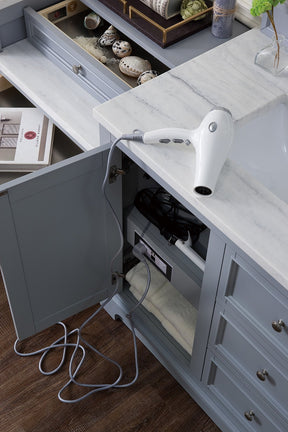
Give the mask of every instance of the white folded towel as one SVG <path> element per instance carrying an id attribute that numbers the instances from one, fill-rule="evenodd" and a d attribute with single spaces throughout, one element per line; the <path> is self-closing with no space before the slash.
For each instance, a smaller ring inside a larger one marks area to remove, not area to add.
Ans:
<path id="1" fill-rule="evenodd" d="M 158 269 L 153 264 L 149 264 L 151 275 L 151 284 L 147 295 L 142 305 L 160 321 L 162 325 L 171 335 L 187 352 L 191 354 L 192 350 L 197 319 L 197 311 L 172 285 Z M 147 281 L 147 270 L 144 263 L 140 262 L 126 274 L 126 280 L 131 284 L 130 291 L 138 301 L 142 296 L 146 287 Z"/>

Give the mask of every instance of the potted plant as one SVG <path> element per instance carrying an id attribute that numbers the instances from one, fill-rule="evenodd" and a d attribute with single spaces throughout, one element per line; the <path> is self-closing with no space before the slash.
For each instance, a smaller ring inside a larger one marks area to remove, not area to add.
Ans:
<path id="1" fill-rule="evenodd" d="M 260 16 L 266 12 L 271 24 L 274 31 L 274 43 L 269 47 L 265 48 L 256 55 L 255 62 L 266 69 L 268 69 L 274 74 L 279 73 L 286 66 L 281 65 L 280 69 L 280 50 L 281 38 L 278 34 L 274 18 L 274 9 L 278 4 L 282 4 L 287 0 L 253 0 L 251 9 L 250 10 L 251 15 L 256 16 Z"/>

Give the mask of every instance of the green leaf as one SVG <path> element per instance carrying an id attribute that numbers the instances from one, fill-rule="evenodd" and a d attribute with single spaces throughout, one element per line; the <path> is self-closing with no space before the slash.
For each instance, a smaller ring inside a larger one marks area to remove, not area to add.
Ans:
<path id="1" fill-rule="evenodd" d="M 287 0 L 253 0 L 251 9 L 250 10 L 251 15 L 255 16 L 259 16 L 264 13 L 268 11 L 272 10 L 272 8 L 277 6 L 279 3 L 281 4 L 285 2 Z"/>

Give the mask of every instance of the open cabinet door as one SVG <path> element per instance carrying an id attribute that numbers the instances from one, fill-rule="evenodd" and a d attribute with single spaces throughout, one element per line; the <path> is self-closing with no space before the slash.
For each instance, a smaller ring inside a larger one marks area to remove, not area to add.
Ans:
<path id="1" fill-rule="evenodd" d="M 23 339 L 107 297 L 112 287 L 110 266 L 111 258 L 119 247 L 119 234 L 101 191 L 106 165 L 107 152 L 93 150 L 25 177 L 25 181 L 18 182 L 10 187 L 0 197 L 0 264 L 18 338 Z M 108 186 L 114 208 L 120 215 L 121 199 L 121 181 Z"/>

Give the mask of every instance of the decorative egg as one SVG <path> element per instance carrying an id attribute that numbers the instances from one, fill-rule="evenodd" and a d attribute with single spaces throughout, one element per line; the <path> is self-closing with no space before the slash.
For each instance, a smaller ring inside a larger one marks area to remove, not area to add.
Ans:
<path id="1" fill-rule="evenodd" d="M 112 48 L 113 53 L 118 57 L 121 58 L 128 56 L 131 54 L 132 50 L 131 44 L 128 41 L 118 40 L 113 43 Z"/>
<path id="2" fill-rule="evenodd" d="M 122 73 L 128 76 L 138 78 L 141 73 L 147 70 L 151 70 L 151 65 L 149 61 L 136 56 L 129 56 L 121 59 L 119 63 L 119 68 Z"/>
<path id="3" fill-rule="evenodd" d="M 102 21 L 100 16 L 93 12 L 90 12 L 84 19 L 84 27 L 89 30 L 93 30 L 97 28 L 100 25 L 101 21 Z"/>
<path id="4" fill-rule="evenodd" d="M 139 75 L 139 76 L 137 80 L 137 84 L 139 85 L 143 84 L 148 81 L 158 76 L 158 75 L 157 71 L 153 70 L 147 70 L 143 72 Z"/>
<path id="5" fill-rule="evenodd" d="M 115 41 L 119 39 L 119 35 L 116 29 L 111 25 L 100 37 L 98 42 L 101 47 L 105 47 L 112 46 Z"/>

